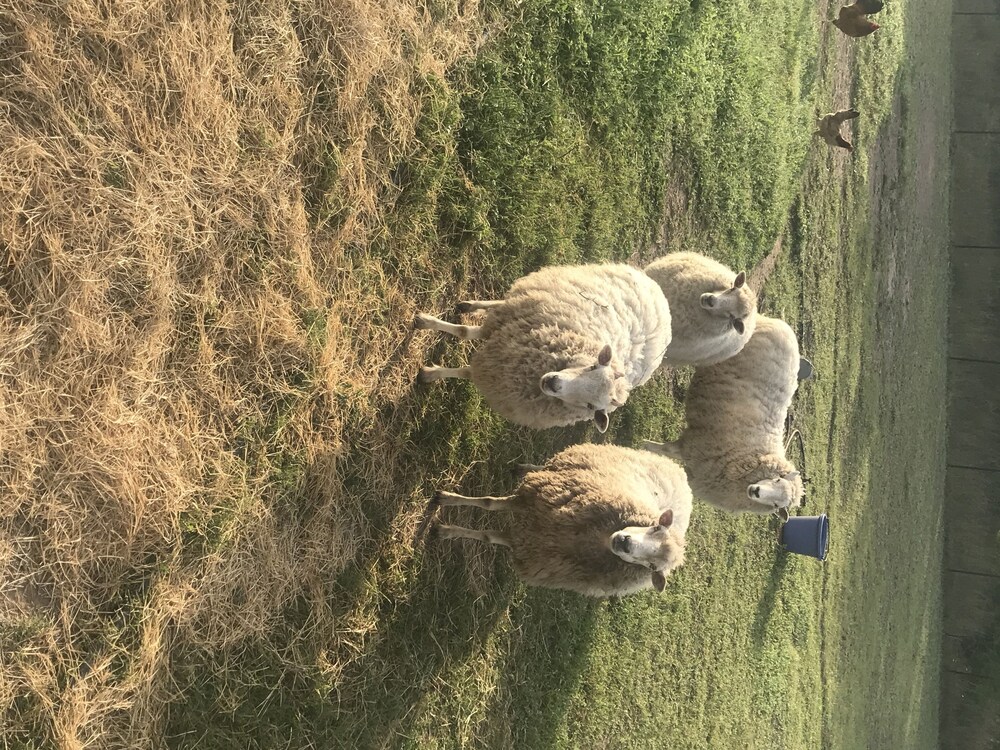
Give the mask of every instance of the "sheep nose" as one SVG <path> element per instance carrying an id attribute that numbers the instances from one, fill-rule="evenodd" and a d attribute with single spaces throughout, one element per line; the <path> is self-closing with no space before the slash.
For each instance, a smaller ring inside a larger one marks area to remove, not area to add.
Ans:
<path id="1" fill-rule="evenodd" d="M 558 377 L 554 375 L 550 375 L 543 379 L 543 385 L 546 390 L 553 392 L 557 392 L 559 382 Z"/>

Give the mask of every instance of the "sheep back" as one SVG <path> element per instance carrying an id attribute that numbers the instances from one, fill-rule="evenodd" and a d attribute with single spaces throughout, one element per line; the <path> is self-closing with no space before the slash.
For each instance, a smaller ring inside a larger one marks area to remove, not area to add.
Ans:
<path id="1" fill-rule="evenodd" d="M 746 485 L 792 471 L 795 467 L 784 455 L 784 425 L 788 409 L 798 385 L 799 351 L 794 331 L 781 320 L 758 315 L 756 330 L 740 353 L 722 362 L 696 370 L 685 400 L 687 425 L 679 441 L 690 484 L 697 497 L 730 510 L 768 513 L 768 509 L 746 498 Z"/>
<path id="2" fill-rule="evenodd" d="M 518 490 L 511 533 L 513 565 L 521 578 L 532 585 L 572 590 L 590 596 L 623 595 L 651 587 L 650 570 L 623 561 L 609 549 L 610 534 L 628 526 L 654 526 L 663 510 L 674 509 L 673 531 L 682 544 L 691 514 L 691 492 L 683 469 L 669 459 L 626 448 L 588 444 L 570 447 L 551 459 L 542 470 L 528 473 Z"/>
<path id="3" fill-rule="evenodd" d="M 572 331 L 595 341 L 598 351 L 605 344 L 611 345 L 615 361 L 621 362 L 632 387 L 644 384 L 659 366 L 671 340 L 671 316 L 667 300 L 657 284 L 640 271 L 624 264 L 607 263 L 572 266 L 550 266 L 525 276 L 514 283 L 504 298 L 505 304 L 489 311 L 483 325 L 483 336 L 489 340 L 510 321 L 517 320 L 530 330 L 554 326 L 561 330 Z"/>
<path id="4" fill-rule="evenodd" d="M 748 315 L 744 322 L 744 334 L 737 333 L 728 320 L 711 314 L 701 306 L 701 295 L 705 293 L 721 293 L 731 288 L 736 275 L 734 271 L 718 261 L 693 252 L 670 253 L 652 262 L 644 269 L 646 274 L 657 283 L 667 298 L 672 317 L 672 339 L 662 362 L 668 366 L 707 365 L 724 360 L 738 353 L 753 335 L 757 314 Z"/>

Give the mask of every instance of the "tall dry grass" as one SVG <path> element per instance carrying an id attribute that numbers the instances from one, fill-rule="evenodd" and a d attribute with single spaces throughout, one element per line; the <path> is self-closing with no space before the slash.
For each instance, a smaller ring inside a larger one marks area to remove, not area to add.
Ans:
<path id="1" fill-rule="evenodd" d="M 380 409 L 404 394 L 411 370 L 405 329 L 386 326 L 372 311 L 413 307 L 407 278 L 390 275 L 358 252 L 383 233 L 397 193 L 391 171 L 411 150 L 428 79 L 473 52 L 483 25 L 475 1 L 429 6 L 410 0 L 316 0 L 234 3 L 211 0 L 69 0 L 59 4 L 18 0 L 0 10 L 0 578 L 0 700 L 4 743 L 106 748 L 160 746 L 165 708 L 176 692 L 170 681 L 170 655 L 179 647 L 212 651 L 267 634 L 286 604 L 303 595 L 322 601 L 323 587 L 367 538 L 366 521 L 340 480 L 359 419 L 369 421 L 361 473 L 370 492 L 391 495 L 392 442 L 381 438 Z"/>

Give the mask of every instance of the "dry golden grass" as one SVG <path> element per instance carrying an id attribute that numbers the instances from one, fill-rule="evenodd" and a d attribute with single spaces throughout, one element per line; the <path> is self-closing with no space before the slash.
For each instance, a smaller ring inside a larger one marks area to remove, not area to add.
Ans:
<path id="1" fill-rule="evenodd" d="M 398 504 L 391 406 L 408 390 L 413 358 L 407 330 L 381 325 L 385 310 L 413 311 L 412 268 L 390 275 L 357 250 L 383 235 L 396 192 L 391 171 L 411 150 L 428 80 L 473 51 L 483 27 L 475 1 L 434 6 L 408 0 L 319 0 L 309 3 L 77 0 L 56 4 L 17 0 L 0 11 L 0 488 L 0 633 L 0 695 L 3 745 L 33 742 L 65 748 L 160 745 L 164 710 L 171 697 L 170 652 L 180 647 L 215 651 L 267 633 L 288 602 L 305 595 L 317 604 L 308 628 L 332 627 L 322 588 L 370 536 L 357 500 L 343 489 L 343 457 L 353 441 L 366 457 L 350 467 L 367 489 Z M 392 536 L 405 539 L 417 523 L 413 514 L 400 514 Z M 362 639 L 365 624 L 340 629 Z"/>

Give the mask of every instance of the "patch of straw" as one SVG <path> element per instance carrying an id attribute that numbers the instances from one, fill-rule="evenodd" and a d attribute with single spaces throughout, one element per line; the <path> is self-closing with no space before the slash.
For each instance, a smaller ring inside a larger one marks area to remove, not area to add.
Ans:
<path id="1" fill-rule="evenodd" d="M 329 0 L 283 4 L 120 0 L 51 4 L 17 0 L 0 11 L 0 370 L 0 582 L 2 740 L 5 745 L 31 740 L 64 748 L 160 746 L 165 706 L 176 697 L 170 682 L 170 656 L 178 647 L 214 651 L 267 635 L 285 607 L 301 595 L 321 600 L 324 587 L 354 555 L 367 523 L 341 481 L 354 423 L 345 414 L 370 414 L 399 398 L 411 363 L 403 329 L 388 331 L 370 311 L 407 301 L 406 279 L 379 278 L 375 286 L 355 280 L 349 255 L 383 232 L 395 195 L 391 169 L 413 150 L 414 130 L 423 101 L 421 82 L 474 51 L 481 25 L 474 1 L 431 15 L 422 2 Z M 392 466 L 394 445 L 369 431 L 371 466 Z M 371 492 L 391 494 L 390 481 L 372 477 Z"/>

